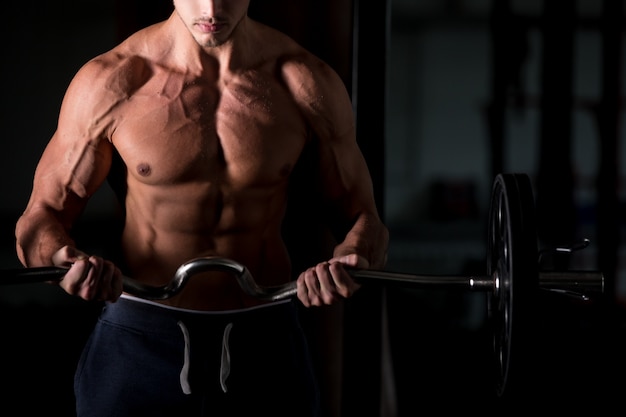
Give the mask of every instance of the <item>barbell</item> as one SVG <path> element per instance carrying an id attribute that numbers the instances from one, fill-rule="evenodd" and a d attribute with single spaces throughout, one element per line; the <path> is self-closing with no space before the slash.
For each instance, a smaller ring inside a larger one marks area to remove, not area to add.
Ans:
<path id="1" fill-rule="evenodd" d="M 493 367 L 496 394 L 500 397 L 504 395 L 510 376 L 513 358 L 524 357 L 524 338 L 528 339 L 531 333 L 532 317 L 539 289 L 566 294 L 585 300 L 604 291 L 604 277 L 600 271 L 540 271 L 538 246 L 534 215 L 534 201 L 530 179 L 526 174 L 502 173 L 496 176 L 493 184 L 487 224 L 487 257 L 486 274 L 480 276 L 424 275 L 375 270 L 351 270 L 350 273 L 357 282 L 364 284 L 396 285 L 401 287 L 481 291 L 487 293 L 487 321 L 493 349 Z M 150 286 L 128 277 L 124 277 L 124 291 L 144 299 L 159 300 L 170 298 L 180 292 L 191 277 L 199 272 L 220 271 L 233 274 L 243 291 L 248 295 L 267 301 L 276 301 L 296 296 L 296 281 L 277 286 L 260 286 L 245 266 L 233 260 L 219 257 L 202 257 L 188 261 L 179 267 L 171 281 L 162 286 Z M 55 267 L 5 269 L 0 274 L 0 285 L 61 280 L 68 268 Z"/>

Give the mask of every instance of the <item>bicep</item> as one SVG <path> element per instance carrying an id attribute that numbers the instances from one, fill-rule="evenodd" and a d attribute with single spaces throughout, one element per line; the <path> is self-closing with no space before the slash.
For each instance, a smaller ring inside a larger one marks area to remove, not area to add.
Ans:
<path id="1" fill-rule="evenodd" d="M 334 218 L 340 217 L 346 221 L 353 221 L 360 213 L 375 210 L 371 179 L 366 162 L 356 140 L 354 116 L 351 100 L 344 83 L 335 71 L 325 63 L 314 57 L 307 55 L 298 60 L 293 60 L 283 66 L 285 81 L 313 134 L 313 141 L 319 159 L 317 173 L 319 185 L 326 204 L 332 209 Z"/>
<path id="2" fill-rule="evenodd" d="M 86 88 L 80 77 L 77 77 L 70 86 L 64 98 L 59 115 L 57 129 L 43 151 L 35 172 L 33 185 L 32 202 L 61 213 L 66 213 L 70 218 L 80 213 L 91 196 L 104 182 L 111 165 L 113 151 L 111 142 L 107 140 L 103 130 L 97 127 L 100 121 L 95 116 L 95 108 L 89 104 L 93 99 L 87 99 L 85 92 Z"/>
<path id="3" fill-rule="evenodd" d="M 374 210 L 373 188 L 368 166 L 356 139 L 356 131 L 352 106 L 349 95 L 345 89 L 341 80 L 335 75 L 326 80 L 321 86 L 326 90 L 320 95 L 326 97 L 324 105 L 319 107 L 313 114 L 310 120 L 317 139 L 320 158 L 320 177 L 323 182 L 323 188 L 328 199 L 348 216 L 353 217 L 362 211 Z"/>
<path id="4" fill-rule="evenodd" d="M 331 203 L 334 208 L 342 211 L 346 217 L 353 218 L 362 211 L 366 211 L 374 208 L 373 187 L 368 166 L 354 136 L 349 133 L 343 136 L 330 139 L 320 138 L 319 146 L 320 150 L 320 178 L 326 199 Z"/>
<path id="5" fill-rule="evenodd" d="M 40 159 L 35 172 L 33 187 L 33 192 L 44 198 L 51 199 L 49 203 L 58 210 L 65 209 L 64 200 L 70 196 L 77 200 L 88 200 L 104 181 L 111 165 L 112 153 L 111 144 L 105 140 L 88 140 L 84 138 L 77 138 L 57 131 L 45 148 Z"/>

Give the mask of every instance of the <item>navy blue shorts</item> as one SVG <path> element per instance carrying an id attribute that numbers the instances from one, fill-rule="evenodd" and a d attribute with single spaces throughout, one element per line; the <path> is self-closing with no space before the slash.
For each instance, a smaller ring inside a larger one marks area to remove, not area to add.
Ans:
<path id="1" fill-rule="evenodd" d="M 78 417 L 170 416 L 246 416 L 250 415 L 295 416 L 319 416 L 319 392 L 305 335 L 298 320 L 297 306 L 290 300 L 248 309 L 222 312 L 205 312 L 177 309 L 123 295 L 117 302 L 105 306 L 85 347 L 77 367 L 74 386 Z"/>

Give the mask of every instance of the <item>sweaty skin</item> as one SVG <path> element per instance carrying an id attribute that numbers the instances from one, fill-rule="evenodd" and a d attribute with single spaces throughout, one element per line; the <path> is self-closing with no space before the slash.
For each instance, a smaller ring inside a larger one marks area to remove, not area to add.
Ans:
<path id="1" fill-rule="evenodd" d="M 245 264 L 260 285 L 282 284 L 298 276 L 298 297 L 305 306 L 331 304 L 354 293 L 359 287 L 343 268 L 381 268 L 385 264 L 388 234 L 377 213 L 368 169 L 356 141 L 351 102 L 340 77 L 327 65 L 286 36 L 247 17 L 248 0 L 209 3 L 222 5 L 203 10 L 197 1 L 178 1 L 171 16 L 166 20 L 138 32 L 118 46 L 86 63 L 73 78 L 62 103 L 57 127 L 36 168 L 30 201 L 16 225 L 17 253 L 24 266 L 61 265 L 71 267 L 59 285 L 69 293 L 90 300 L 116 300 L 122 292 L 122 266 L 124 274 L 152 286 L 167 283 L 182 263 L 199 256 L 222 256 Z M 332 258 L 295 275 L 281 233 L 290 176 L 306 146 L 314 148 L 319 158 L 315 174 L 324 194 L 312 196 L 328 207 L 347 233 L 339 238 Z M 72 228 L 96 190 L 103 185 L 114 168 L 117 154 L 123 163 L 115 174 L 124 180 L 114 184 L 125 214 L 120 246 L 123 257 L 120 264 L 80 251 L 71 235 Z M 192 278 L 180 294 L 162 303 L 201 310 L 241 309 L 261 302 L 244 296 L 232 276 L 213 272 Z"/>

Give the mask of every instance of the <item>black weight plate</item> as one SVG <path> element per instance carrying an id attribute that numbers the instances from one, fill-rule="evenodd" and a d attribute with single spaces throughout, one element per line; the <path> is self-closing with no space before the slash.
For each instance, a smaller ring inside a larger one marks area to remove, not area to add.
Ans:
<path id="1" fill-rule="evenodd" d="M 538 268 L 538 248 L 534 213 L 535 209 L 531 183 L 529 177 L 524 174 L 499 174 L 494 181 L 488 220 L 487 273 L 494 276 L 495 288 L 488 296 L 488 320 L 493 340 L 493 354 L 497 396 L 502 397 L 505 393 L 505 389 L 510 391 L 511 380 L 521 378 L 527 364 L 523 357 L 530 354 L 528 348 L 532 340 L 533 310 L 539 285 Z"/>

